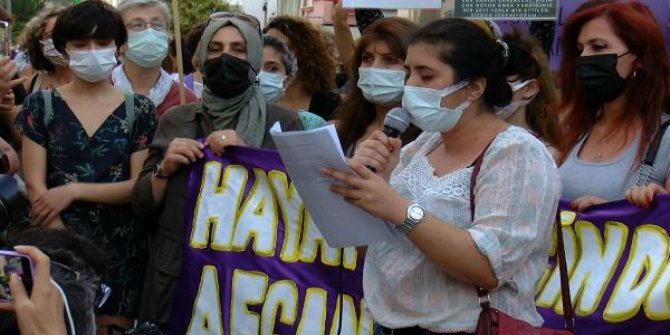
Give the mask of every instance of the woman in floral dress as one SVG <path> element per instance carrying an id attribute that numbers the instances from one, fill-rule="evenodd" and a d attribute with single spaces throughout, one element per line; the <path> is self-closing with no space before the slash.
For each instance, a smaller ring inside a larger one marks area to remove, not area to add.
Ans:
<path id="1" fill-rule="evenodd" d="M 103 281 L 112 288 L 112 294 L 99 313 L 98 324 L 102 326 L 113 324 L 128 329 L 136 317 L 147 258 L 147 236 L 133 218 L 130 206 L 132 188 L 147 154 L 146 147 L 152 140 L 155 129 L 155 107 L 149 99 L 139 95 L 125 94 L 108 83 L 109 74 L 116 65 L 118 48 L 126 43 L 126 32 L 122 20 L 112 7 L 100 1 L 86 1 L 67 9 L 58 19 L 53 34 L 55 48 L 70 58 L 70 66 L 77 77 L 73 82 L 50 92 L 40 91 L 28 97 L 17 120 L 17 125 L 23 135 L 24 173 L 31 205 L 31 224 L 57 228 L 63 227 L 90 238 L 106 251 L 110 268 Z"/>

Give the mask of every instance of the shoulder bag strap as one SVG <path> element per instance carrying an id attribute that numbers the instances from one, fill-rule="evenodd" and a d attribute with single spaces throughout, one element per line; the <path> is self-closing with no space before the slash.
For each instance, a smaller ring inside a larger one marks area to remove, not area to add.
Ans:
<path id="1" fill-rule="evenodd" d="M 565 322 L 565 328 L 573 332 L 575 328 L 574 315 L 569 286 L 569 279 L 567 271 L 561 221 L 560 216 L 560 210 L 556 211 L 555 225 L 557 237 L 556 258 L 559 269 L 561 288 L 561 292 L 563 307 L 563 311 Z M 475 208 L 475 192 L 476 180 L 480 172 L 485 154 L 493 141 L 490 142 L 475 161 L 470 181 L 470 200 L 471 218 L 474 222 Z M 477 294 L 480 302 L 480 306 L 485 310 L 490 308 L 490 300 L 488 297 L 488 291 L 480 287 L 476 287 Z"/>
<path id="2" fill-rule="evenodd" d="M 563 308 L 563 312 L 565 323 L 565 328 L 573 332 L 574 333 L 575 329 L 574 310 L 572 304 L 569 283 L 569 279 L 565 254 L 564 242 L 562 230 L 562 222 L 559 208 L 556 213 L 555 225 L 557 242 L 556 251 L 556 259 L 559 270 L 561 288 L 561 292 Z"/>

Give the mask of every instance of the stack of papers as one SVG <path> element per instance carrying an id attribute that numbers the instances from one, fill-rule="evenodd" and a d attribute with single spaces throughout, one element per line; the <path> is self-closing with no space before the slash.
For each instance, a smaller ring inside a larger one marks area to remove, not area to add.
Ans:
<path id="1" fill-rule="evenodd" d="M 322 168 L 329 167 L 354 174 L 349 167 L 344 156 L 334 125 L 330 125 L 307 131 L 300 131 L 282 132 L 281 127 L 277 121 L 270 131 L 280 155 L 293 182 L 307 209 L 314 220 L 316 225 L 330 247 L 346 247 L 367 245 L 392 238 L 393 228 L 388 224 L 352 204 L 346 202 L 342 196 L 331 192 L 328 187 L 337 181 L 321 173 Z"/>

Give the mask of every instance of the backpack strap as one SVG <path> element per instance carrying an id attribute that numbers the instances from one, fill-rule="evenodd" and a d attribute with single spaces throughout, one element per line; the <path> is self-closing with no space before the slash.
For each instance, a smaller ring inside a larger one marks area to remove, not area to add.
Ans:
<path id="1" fill-rule="evenodd" d="M 53 118 L 53 112 L 52 93 L 54 93 L 50 90 L 44 90 L 40 92 L 42 92 L 44 101 L 44 114 L 43 121 L 46 128 L 48 128 L 49 123 L 50 123 Z"/>
<path id="2" fill-rule="evenodd" d="M 136 116 L 135 113 L 134 98 L 134 94 L 129 92 L 124 93 L 125 99 L 125 105 L 126 119 L 129 135 L 132 140 L 133 134 L 133 129 Z"/>
<path id="3" fill-rule="evenodd" d="M 30 82 L 29 89 L 28 87 L 27 93 L 29 94 L 39 91 L 39 86 L 41 85 L 37 85 L 38 83 L 37 84 L 40 75 L 38 74 L 40 73 L 35 73 L 37 74 L 34 74 Z"/>
<path id="4" fill-rule="evenodd" d="M 661 125 L 657 133 L 650 143 L 643 161 L 638 175 L 637 186 L 643 186 L 649 184 L 649 179 L 653 171 L 654 166 L 657 155 L 663 138 L 667 130 L 670 126 L 670 119 Z"/>

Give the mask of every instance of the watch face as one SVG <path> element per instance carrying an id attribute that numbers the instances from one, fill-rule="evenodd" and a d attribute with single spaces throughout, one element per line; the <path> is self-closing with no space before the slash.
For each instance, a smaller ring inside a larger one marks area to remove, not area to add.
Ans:
<path id="1" fill-rule="evenodd" d="M 409 218 L 415 221 L 419 221 L 423 219 L 424 217 L 424 211 L 421 207 L 417 206 L 411 206 L 409 209 Z"/>

